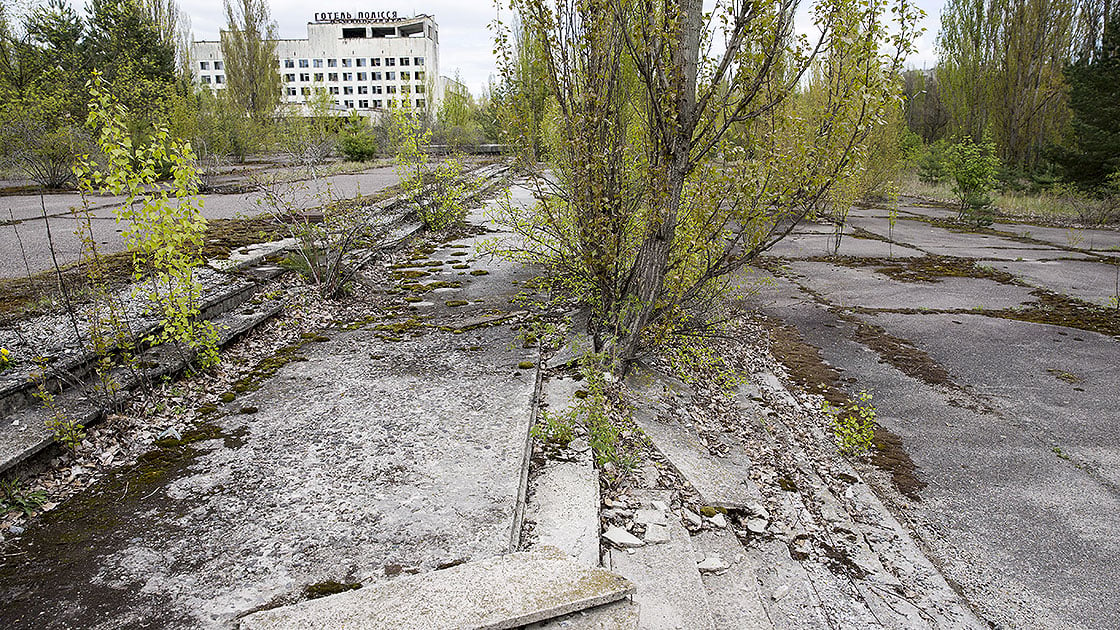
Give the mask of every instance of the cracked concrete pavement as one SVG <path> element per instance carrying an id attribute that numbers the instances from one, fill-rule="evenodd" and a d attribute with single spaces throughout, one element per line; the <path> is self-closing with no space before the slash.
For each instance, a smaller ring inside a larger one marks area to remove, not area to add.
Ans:
<path id="1" fill-rule="evenodd" d="M 909 524 L 932 559 L 977 612 L 996 628 L 1120 628 L 1120 592 L 1115 587 L 1120 565 L 1120 423 L 1115 409 L 1120 382 L 1120 338 L 1084 329 L 1067 314 L 1042 324 L 998 317 L 997 310 L 1039 306 L 1035 286 L 1101 306 L 1115 296 L 1120 232 L 1108 230 L 1069 231 L 1028 225 L 998 224 L 999 234 L 952 230 L 929 223 L 946 218 L 946 209 L 906 205 L 892 230 L 883 209 L 854 208 L 848 226 L 861 229 L 842 238 L 839 254 L 862 259 L 830 259 L 831 228 L 809 225 L 771 250 L 774 285 L 761 288 L 747 305 L 790 324 L 843 376 L 849 394 L 865 389 L 873 394 L 880 424 L 898 434 L 927 486 L 913 502 L 887 488 L 896 512 Z M 900 358 L 881 354 L 855 334 L 861 323 L 871 324 L 926 355 L 949 374 L 949 383 L 922 382 L 892 366 Z M 980 268 L 975 277 L 910 277 L 908 282 L 878 271 L 886 266 L 905 266 L 925 254 L 970 259 Z M 1022 283 L 993 280 L 983 266 L 1009 272 Z M 1120 318 L 1120 312 L 1104 311 L 1104 317 Z"/>

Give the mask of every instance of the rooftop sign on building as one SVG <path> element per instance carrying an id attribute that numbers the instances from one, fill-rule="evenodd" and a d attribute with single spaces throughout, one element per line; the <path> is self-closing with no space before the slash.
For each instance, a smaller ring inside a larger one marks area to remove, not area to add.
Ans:
<path id="1" fill-rule="evenodd" d="M 399 17 L 397 11 L 358 11 L 356 12 L 318 12 L 314 13 L 314 22 L 319 23 L 345 23 L 368 22 L 380 22 L 403 21 L 411 18 L 403 17 Z"/>

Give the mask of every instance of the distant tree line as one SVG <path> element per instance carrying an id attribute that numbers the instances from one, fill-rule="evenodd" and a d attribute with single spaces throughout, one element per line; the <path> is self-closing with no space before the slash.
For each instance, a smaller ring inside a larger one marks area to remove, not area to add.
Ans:
<path id="1" fill-rule="evenodd" d="M 910 70 L 902 76 L 905 127 L 927 145 L 942 142 L 992 143 L 1006 179 L 1018 178 L 1046 182 L 1059 177 L 1087 189 L 1107 186 L 1120 174 L 1120 4 L 1111 0 L 948 0 L 943 10 L 938 38 L 939 63 L 933 70 Z"/>

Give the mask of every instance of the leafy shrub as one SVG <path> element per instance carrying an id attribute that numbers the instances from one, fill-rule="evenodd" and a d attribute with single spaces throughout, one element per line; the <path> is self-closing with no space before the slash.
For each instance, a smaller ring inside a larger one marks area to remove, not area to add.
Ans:
<path id="1" fill-rule="evenodd" d="M 872 395 L 865 391 L 857 393 L 856 400 L 850 402 L 846 408 L 837 408 L 825 401 L 822 405 L 822 411 L 832 417 L 832 429 L 842 452 L 858 455 L 867 452 L 873 444 L 876 412 L 875 407 L 871 405 Z"/>
<path id="2" fill-rule="evenodd" d="M 947 155 L 947 144 L 942 139 L 925 148 L 917 157 L 918 177 L 922 182 L 933 185 L 943 182 L 949 175 L 949 169 Z"/>
<path id="3" fill-rule="evenodd" d="M 24 490 L 19 480 L 14 479 L 7 481 L 0 481 L 0 517 L 10 512 L 20 512 L 29 516 L 47 501 L 47 492 L 40 490 L 28 492 Z"/>
<path id="4" fill-rule="evenodd" d="M 346 159 L 353 161 L 369 161 L 376 157 L 381 151 L 381 143 L 374 130 L 366 120 L 354 112 L 348 120 L 341 132 L 339 138 L 339 149 Z"/>
<path id="5" fill-rule="evenodd" d="M 957 195 L 959 207 L 959 220 L 967 220 L 978 226 L 990 225 L 993 220 L 991 190 L 995 184 L 997 171 L 1000 165 L 995 145 L 990 142 L 979 144 L 967 140 L 951 146 L 947 152 L 949 171 L 954 181 L 953 191 Z"/>

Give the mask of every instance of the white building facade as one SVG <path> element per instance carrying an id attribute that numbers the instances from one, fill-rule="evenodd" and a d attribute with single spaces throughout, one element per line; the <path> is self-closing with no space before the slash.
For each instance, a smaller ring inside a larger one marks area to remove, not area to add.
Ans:
<path id="1" fill-rule="evenodd" d="M 282 81 L 282 102 L 296 106 L 305 105 L 318 88 L 327 90 L 338 110 L 369 115 L 399 107 L 436 112 L 442 99 L 443 86 L 439 75 L 438 28 L 432 16 L 424 15 L 408 18 L 398 18 L 395 12 L 357 12 L 316 13 L 308 26 L 308 39 L 284 39 L 276 41 L 277 69 Z M 220 41 L 196 41 L 191 46 L 192 67 L 195 80 L 203 86 L 219 90 L 227 88 Z"/>

